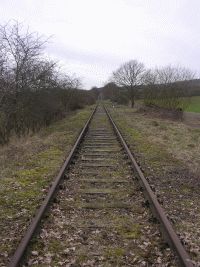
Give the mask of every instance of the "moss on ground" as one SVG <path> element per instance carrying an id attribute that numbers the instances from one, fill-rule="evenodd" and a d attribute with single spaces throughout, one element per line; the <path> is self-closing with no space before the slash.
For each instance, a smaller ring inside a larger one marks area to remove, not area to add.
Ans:
<path id="1" fill-rule="evenodd" d="M 123 237 L 129 239 L 134 239 L 134 240 L 140 237 L 141 235 L 141 225 L 140 225 L 136 223 L 129 225 L 126 226 L 125 224 L 124 227 L 119 230 L 121 230 L 120 232 Z"/>
<path id="2" fill-rule="evenodd" d="M 126 252 L 124 248 L 121 248 L 117 247 L 115 248 L 108 248 L 106 252 L 106 256 L 109 257 L 114 257 L 115 259 L 118 258 L 122 258 L 120 257 L 125 256 L 125 252 Z"/>

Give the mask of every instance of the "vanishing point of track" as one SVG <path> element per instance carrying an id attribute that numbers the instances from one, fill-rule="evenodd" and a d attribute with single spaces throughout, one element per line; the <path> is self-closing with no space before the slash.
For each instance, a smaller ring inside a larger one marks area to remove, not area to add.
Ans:
<path id="1" fill-rule="evenodd" d="M 10 267 L 18 266 L 24 262 L 36 266 L 179 266 L 193 266 L 188 255 L 168 220 L 143 174 L 132 155 L 121 134 L 107 110 L 102 106 L 98 106 L 92 113 L 80 134 L 76 142 L 45 199 L 19 245 L 10 263 Z M 40 236 L 36 235 L 37 240 L 31 245 L 35 253 L 26 253 L 34 236 L 40 227 Z M 170 245 L 171 250 L 164 245 L 163 238 Z M 50 214 L 45 221 L 44 214 Z M 162 230 L 163 237 L 159 234 Z M 37 249 L 42 247 L 41 251 Z"/>

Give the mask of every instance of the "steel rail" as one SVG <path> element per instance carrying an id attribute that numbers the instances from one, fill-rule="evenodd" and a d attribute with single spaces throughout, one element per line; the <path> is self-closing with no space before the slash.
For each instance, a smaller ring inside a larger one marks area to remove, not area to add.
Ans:
<path id="1" fill-rule="evenodd" d="M 189 255 L 186 251 L 177 235 L 167 217 L 163 209 L 159 203 L 149 184 L 136 161 L 133 156 L 124 139 L 120 131 L 116 125 L 112 117 L 105 106 L 104 107 L 104 108 L 109 119 L 122 145 L 126 151 L 131 162 L 138 175 L 139 181 L 139 182 L 144 190 L 145 195 L 149 203 L 153 213 L 156 217 L 160 223 L 161 227 L 161 231 L 162 231 L 165 237 L 167 242 L 178 257 L 180 264 L 180 266 L 187 267 L 192 267 L 194 266 L 191 260 Z"/>
<path id="2" fill-rule="evenodd" d="M 33 236 L 36 232 L 45 213 L 50 205 L 51 201 L 55 195 L 58 189 L 59 185 L 64 177 L 67 169 L 72 160 L 74 155 L 86 132 L 95 112 L 96 112 L 97 106 L 96 106 L 86 123 L 78 137 L 73 147 L 55 179 L 47 195 L 41 205 L 32 221 L 28 227 L 26 232 L 22 239 L 21 240 L 8 266 L 11 267 L 17 267 L 21 263 L 29 244 Z"/>

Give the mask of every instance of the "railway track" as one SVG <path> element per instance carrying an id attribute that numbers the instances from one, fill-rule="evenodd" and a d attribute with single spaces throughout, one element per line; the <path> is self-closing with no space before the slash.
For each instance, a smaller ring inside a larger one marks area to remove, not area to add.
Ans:
<path id="1" fill-rule="evenodd" d="M 84 127 L 75 145 L 56 179 L 36 216 L 18 247 L 10 263 L 10 267 L 17 266 L 21 264 L 39 266 L 149 266 L 193 266 L 186 252 L 171 226 L 128 148 L 119 131 L 107 111 L 102 106 L 98 106 Z M 172 248 L 170 250 L 160 233 L 160 225 L 165 238 Z M 37 230 L 40 224 L 40 233 L 32 242 L 32 237 Z M 44 214 L 49 207 L 48 217 L 44 219 Z M 50 201 L 55 200 L 50 207 Z"/>

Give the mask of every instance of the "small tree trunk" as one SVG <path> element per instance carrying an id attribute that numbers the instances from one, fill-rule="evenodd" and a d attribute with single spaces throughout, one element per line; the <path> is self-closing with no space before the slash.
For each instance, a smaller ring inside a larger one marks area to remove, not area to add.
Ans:
<path id="1" fill-rule="evenodd" d="M 131 104 L 131 108 L 133 108 L 135 103 L 135 100 L 134 89 L 132 85 L 130 88 L 130 94 Z"/>
<path id="2" fill-rule="evenodd" d="M 133 96 L 131 99 L 131 108 L 133 108 L 135 103 L 134 98 Z"/>

